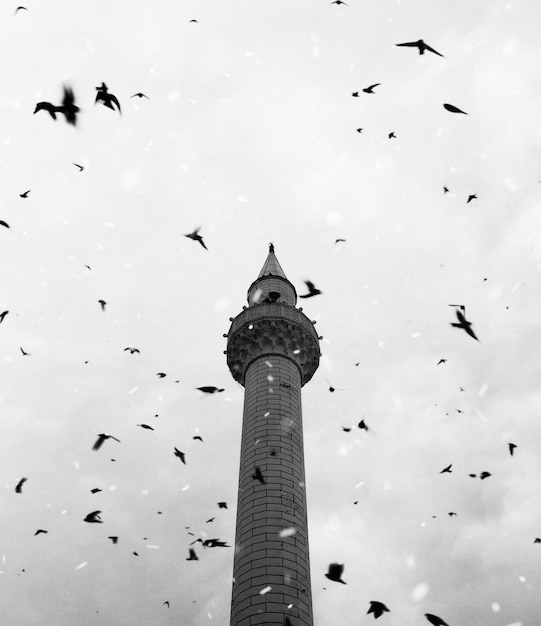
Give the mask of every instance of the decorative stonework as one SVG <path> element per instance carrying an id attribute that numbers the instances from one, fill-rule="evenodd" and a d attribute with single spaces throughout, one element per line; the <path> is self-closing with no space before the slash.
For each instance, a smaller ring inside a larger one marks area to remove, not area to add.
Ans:
<path id="1" fill-rule="evenodd" d="M 320 353 L 318 336 L 311 321 L 299 310 L 287 304 L 278 303 L 257 305 L 247 308 L 234 319 L 228 333 L 227 362 L 234 379 L 243 385 L 247 368 L 258 357 L 272 354 L 285 356 L 294 362 L 300 370 L 302 386 L 311 379 L 319 364 Z"/>

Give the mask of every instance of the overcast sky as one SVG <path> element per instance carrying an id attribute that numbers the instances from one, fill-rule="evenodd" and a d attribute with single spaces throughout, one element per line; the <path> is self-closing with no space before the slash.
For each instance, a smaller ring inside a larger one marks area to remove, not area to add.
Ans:
<path id="1" fill-rule="evenodd" d="M 538 1 L 349 0 L 346 6 L 311 0 L 29 1 L 15 14 L 17 3 L 3 3 L 1 14 L 0 216 L 11 228 L 0 227 L 0 312 L 8 311 L 0 325 L 0 571 L 2 623 L 13 625 L 228 625 L 234 548 L 196 549 L 200 561 L 185 561 L 191 540 L 218 537 L 233 547 L 243 396 L 226 367 L 224 336 L 266 258 L 269 240 L 299 294 L 311 279 L 323 294 L 300 303 L 323 337 L 320 369 L 302 392 L 313 599 L 316 626 L 371 624 L 368 601 L 382 600 L 391 609 L 377 623 L 386 626 L 424 625 L 424 612 L 439 615 L 451 626 L 535 626 L 539 623 L 541 502 L 540 279 L 541 6 Z M 40 100 L 60 104 L 63 84 L 72 86 L 80 111 L 76 128 L 33 108 Z M 122 114 L 93 102 L 102 80 L 121 102 Z M 462 304 L 479 342 L 449 323 L 457 319 L 451 304 Z M 343 586 L 324 578 L 329 562 L 345 563 Z M 393 45 L 422 38 L 444 57 Z M 199 226 L 208 250 L 183 236 Z M 99 432 L 115 435 L 98 450 L 91 450 Z M 205 384 L 224 388 L 212 397 L 194 389 Z M 85 515 L 100 509 L 103 524 L 84 523 Z M 186 466 L 173 454 L 174 446 L 186 453 Z M 443 103 L 455 105 L 468 115 L 446 111 Z M 371 95 L 361 89 L 380 82 Z M 370 431 L 356 427 L 363 418 Z"/>

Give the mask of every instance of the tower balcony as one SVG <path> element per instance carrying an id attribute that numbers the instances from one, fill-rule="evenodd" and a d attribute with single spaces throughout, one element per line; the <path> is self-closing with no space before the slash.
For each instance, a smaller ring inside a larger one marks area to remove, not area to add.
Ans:
<path id="1" fill-rule="evenodd" d="M 318 336 L 313 324 L 299 309 L 284 303 L 264 303 L 248 307 L 235 317 L 228 332 L 227 355 L 227 363 L 234 378 L 244 386 L 245 374 L 249 365 L 259 357 L 267 355 L 285 355 L 299 367 L 302 386 L 311 379 L 319 364 L 320 353 Z"/>

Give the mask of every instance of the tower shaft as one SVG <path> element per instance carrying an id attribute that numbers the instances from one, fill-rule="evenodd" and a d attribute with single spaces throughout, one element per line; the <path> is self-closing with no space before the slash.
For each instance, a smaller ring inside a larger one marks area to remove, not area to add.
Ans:
<path id="1" fill-rule="evenodd" d="M 231 626 L 250 626 L 254 624 L 285 624 L 285 617 L 289 616 L 292 624 L 306 626 L 313 625 L 310 579 L 302 426 L 300 373 L 296 364 L 282 355 L 260 356 L 246 370 L 240 468 L 232 599 Z M 260 469 L 265 485 L 254 476 L 256 467 Z"/>

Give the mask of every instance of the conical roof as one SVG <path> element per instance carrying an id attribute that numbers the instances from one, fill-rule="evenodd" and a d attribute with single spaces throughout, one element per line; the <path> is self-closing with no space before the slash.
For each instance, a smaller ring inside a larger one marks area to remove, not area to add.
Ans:
<path id="1" fill-rule="evenodd" d="M 269 252 L 264 264 L 257 278 L 261 278 L 268 275 L 277 276 L 281 277 L 287 280 L 287 278 L 276 257 L 274 253 L 274 247 L 272 243 L 269 246 Z"/>

